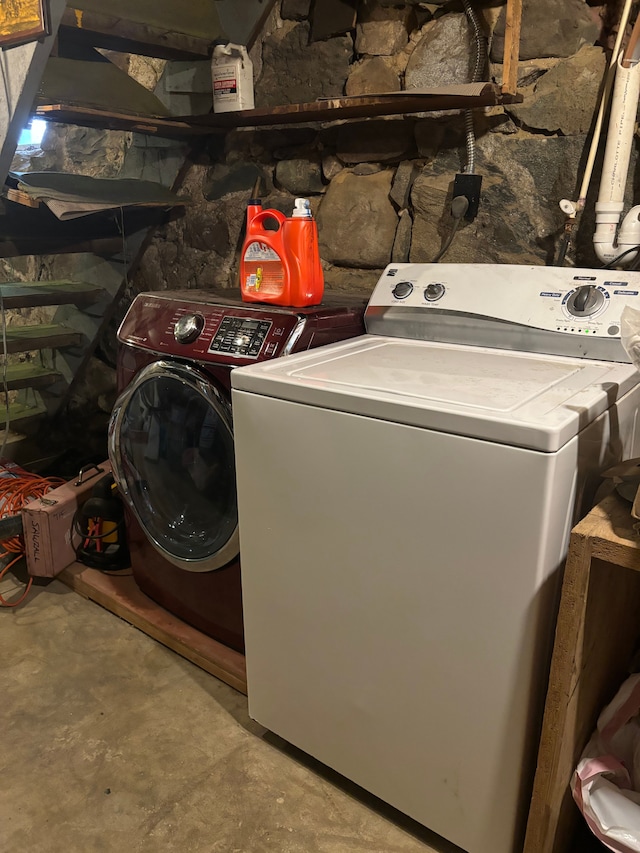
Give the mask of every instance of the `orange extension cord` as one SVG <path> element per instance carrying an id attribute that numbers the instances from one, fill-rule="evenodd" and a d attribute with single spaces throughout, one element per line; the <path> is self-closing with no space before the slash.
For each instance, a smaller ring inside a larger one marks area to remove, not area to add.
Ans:
<path id="1" fill-rule="evenodd" d="M 21 469 L 16 466 L 7 476 L 0 476 L 0 518 L 19 514 L 22 507 L 30 500 L 41 497 L 51 490 L 63 484 L 65 480 L 58 478 L 44 478 Z M 5 550 L 0 553 L 0 561 L 13 554 L 17 555 L 5 566 L 0 571 L 0 581 L 12 567 L 25 555 L 24 539 L 20 534 L 6 540 L 2 543 Z M 30 577 L 23 592 L 17 600 L 9 602 L 0 593 L 0 607 L 16 607 L 24 601 L 31 588 L 33 579 Z"/>

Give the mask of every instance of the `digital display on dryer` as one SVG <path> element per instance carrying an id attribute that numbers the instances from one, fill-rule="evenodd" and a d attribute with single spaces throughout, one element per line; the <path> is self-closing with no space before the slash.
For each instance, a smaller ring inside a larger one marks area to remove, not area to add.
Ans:
<path id="1" fill-rule="evenodd" d="M 225 316 L 222 321 L 208 348 L 208 352 L 214 352 L 251 358 L 257 358 L 272 325 L 271 321 L 257 320 L 250 320 L 239 317 Z"/>

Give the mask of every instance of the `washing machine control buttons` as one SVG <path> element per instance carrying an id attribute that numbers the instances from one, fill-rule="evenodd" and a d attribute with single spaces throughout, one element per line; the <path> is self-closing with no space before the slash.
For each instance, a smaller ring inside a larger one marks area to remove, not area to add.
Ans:
<path id="1" fill-rule="evenodd" d="M 187 314 L 179 318 L 176 322 L 174 328 L 174 338 L 179 343 L 185 344 L 190 343 L 197 339 L 204 327 L 205 323 L 204 316 L 197 314 Z"/>
<path id="2" fill-rule="evenodd" d="M 405 299 L 411 294 L 413 290 L 413 286 L 410 282 L 406 281 L 399 282 L 393 287 L 392 292 L 393 296 L 397 299 Z"/>
<path id="3" fill-rule="evenodd" d="M 602 306 L 605 300 L 603 292 L 598 288 L 592 285 L 584 285 L 577 288 L 567 301 L 566 307 L 570 314 L 577 317 L 586 317 L 591 316 L 597 312 Z"/>
<path id="4" fill-rule="evenodd" d="M 445 294 L 445 286 L 441 283 L 434 282 L 427 285 L 424 291 L 424 297 L 426 301 L 433 302 L 439 300 Z"/>

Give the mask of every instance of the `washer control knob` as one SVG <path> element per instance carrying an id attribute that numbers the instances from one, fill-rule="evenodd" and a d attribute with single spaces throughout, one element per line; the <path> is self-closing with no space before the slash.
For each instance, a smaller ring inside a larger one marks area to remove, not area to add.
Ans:
<path id="1" fill-rule="evenodd" d="M 413 290 L 413 286 L 410 282 L 406 281 L 402 281 L 397 283 L 394 287 L 392 291 L 393 296 L 397 299 L 405 299 L 411 294 Z"/>
<path id="2" fill-rule="evenodd" d="M 198 338 L 204 327 L 205 323 L 204 316 L 197 314 L 188 314 L 180 317 L 176 322 L 174 328 L 174 338 L 179 343 L 186 344 L 192 342 Z"/>
<path id="3" fill-rule="evenodd" d="M 427 285 L 424 291 L 424 297 L 426 300 L 431 302 L 439 300 L 444 295 L 445 291 L 445 287 L 442 283 L 438 283 L 434 282 Z"/>
<path id="4" fill-rule="evenodd" d="M 604 293 L 593 285 L 584 285 L 577 288 L 570 297 L 567 303 L 567 309 L 573 316 L 580 317 L 585 317 L 592 316 L 600 309 L 604 302 Z"/>

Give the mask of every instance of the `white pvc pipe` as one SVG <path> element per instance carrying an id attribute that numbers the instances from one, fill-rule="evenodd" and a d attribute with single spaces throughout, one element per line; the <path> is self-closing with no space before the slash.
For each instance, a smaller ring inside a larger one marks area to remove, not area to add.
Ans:
<path id="1" fill-rule="evenodd" d="M 611 113 L 598 199 L 596 206 L 596 229 L 593 240 L 596 253 L 601 261 L 607 263 L 612 261 L 629 247 L 629 243 L 616 242 L 617 228 L 624 205 L 624 195 L 634 134 L 640 89 L 640 62 L 628 68 L 622 67 L 621 55 L 618 60 L 612 100 Z M 633 222 L 625 221 L 624 235 L 625 241 L 632 240 L 631 246 L 639 242 Z M 636 254 L 630 253 L 624 257 L 624 265 L 633 262 Z"/>
<path id="2" fill-rule="evenodd" d="M 609 64 L 606 71 L 603 90 L 589 153 L 578 198 L 577 209 L 580 210 L 584 208 L 593 170 L 595 160 L 600 140 L 600 136 L 606 110 L 608 106 L 616 68 L 619 58 L 623 39 L 634 0 L 626 0 L 620 19 L 616 38 Z"/>

